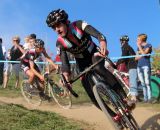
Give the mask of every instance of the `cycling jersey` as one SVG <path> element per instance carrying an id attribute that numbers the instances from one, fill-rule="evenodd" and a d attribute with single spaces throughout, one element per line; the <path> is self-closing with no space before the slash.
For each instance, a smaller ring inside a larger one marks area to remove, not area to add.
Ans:
<path id="1" fill-rule="evenodd" d="M 68 35 L 67 33 L 66 37 L 58 37 L 56 45 L 59 51 L 60 56 L 62 61 L 62 67 L 66 69 L 64 70 L 69 70 L 69 62 L 67 56 L 66 51 L 72 53 L 76 59 L 82 59 L 87 57 L 94 53 L 96 50 L 96 45 L 92 40 L 91 36 L 92 36 L 99 40 L 99 41 L 104 40 L 105 40 L 105 37 L 98 31 L 93 27 L 92 26 L 87 24 L 86 22 L 80 20 L 69 24 L 68 27 Z"/>
<path id="2" fill-rule="evenodd" d="M 33 61 L 34 63 L 34 60 L 38 58 L 41 54 L 42 53 L 38 53 L 34 50 L 36 49 L 32 49 L 28 50 L 22 57 L 21 62 L 21 67 L 24 71 L 25 72 L 30 69 L 30 66 L 29 61 Z M 38 68 L 35 63 L 34 68 L 35 66 L 36 70 L 40 71 L 39 70 Z M 41 52 L 45 55 L 46 52 L 45 51 Z"/>

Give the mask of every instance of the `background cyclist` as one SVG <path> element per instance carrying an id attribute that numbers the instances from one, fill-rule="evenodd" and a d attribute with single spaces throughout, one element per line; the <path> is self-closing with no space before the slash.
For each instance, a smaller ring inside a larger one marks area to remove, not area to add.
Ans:
<path id="1" fill-rule="evenodd" d="M 40 71 L 38 67 L 35 63 L 36 62 L 34 62 L 36 58 L 37 58 L 42 54 L 43 54 L 47 61 L 56 69 L 57 69 L 57 64 L 56 66 L 46 52 L 45 48 L 44 47 L 44 41 L 43 41 L 40 39 L 36 39 L 35 41 L 34 48 L 27 51 L 23 56 L 21 60 L 21 67 L 28 77 L 29 77 L 28 82 L 28 83 L 32 85 L 35 75 L 36 76 L 37 76 L 43 84 L 44 80 L 44 76 L 40 73 Z M 40 90 L 40 93 L 39 93 L 42 98 L 47 98 L 47 94 L 46 96 L 43 91 L 44 90 L 43 85 L 39 86 L 38 85 L 38 89 Z"/>

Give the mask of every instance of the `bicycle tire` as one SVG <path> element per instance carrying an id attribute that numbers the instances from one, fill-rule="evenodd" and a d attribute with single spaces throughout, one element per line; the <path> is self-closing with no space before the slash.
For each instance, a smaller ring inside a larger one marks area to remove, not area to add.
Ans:
<path id="1" fill-rule="evenodd" d="M 53 85 L 49 84 L 48 84 L 50 88 L 49 88 L 51 95 L 55 101 L 60 107 L 64 109 L 68 109 L 71 108 L 72 104 L 72 101 L 71 96 L 69 90 L 68 92 L 66 88 L 55 83 L 51 84 Z"/>
<path id="2" fill-rule="evenodd" d="M 111 89 L 107 89 L 105 84 L 101 83 L 100 83 L 96 85 L 93 89 L 95 96 L 101 108 L 107 117 L 109 117 L 110 121 L 115 128 L 116 130 L 117 128 L 113 122 L 114 122 L 110 116 L 107 111 L 104 102 L 105 104 L 104 100 L 100 94 L 100 91 L 98 90 L 102 89 L 103 93 L 106 92 L 105 95 L 106 93 L 108 97 L 111 98 L 111 101 L 114 106 L 113 108 L 114 108 L 120 111 L 120 113 L 122 113 L 121 119 L 120 121 L 123 126 L 124 127 L 129 128 L 131 130 L 138 130 L 140 129 L 137 122 L 136 121 L 132 115 L 129 111 L 127 112 L 124 111 L 127 110 L 127 106 L 125 105 L 124 104 L 120 96 L 118 96 L 118 95 L 115 91 Z"/>
<path id="3" fill-rule="evenodd" d="M 27 102 L 33 106 L 35 106 L 36 107 L 41 105 L 42 101 L 39 95 L 39 91 L 37 89 L 37 92 L 29 91 L 28 92 L 27 88 L 29 84 L 28 82 L 27 84 L 27 80 L 23 80 L 21 84 L 21 92 L 24 98 Z"/>
<path id="4" fill-rule="evenodd" d="M 98 91 L 98 88 L 101 88 L 107 86 L 103 83 L 99 83 L 93 86 L 93 92 L 96 99 L 101 109 L 104 113 L 107 118 L 107 120 L 108 118 L 110 122 L 115 130 L 118 130 L 117 124 L 114 122 L 112 118 L 108 112 L 106 108 L 106 104 L 105 106 L 104 102 L 101 97 Z"/>
<path id="5" fill-rule="evenodd" d="M 127 111 L 129 112 L 125 112 L 123 111 L 127 110 L 127 104 L 124 103 L 124 101 L 122 101 L 121 97 L 113 90 L 111 90 L 112 94 L 115 95 L 118 105 L 121 109 L 123 112 L 123 114 L 122 119 L 125 120 L 126 124 L 124 125 L 129 125 L 127 126 L 131 129 L 129 130 L 140 130 L 139 126 L 135 119 L 131 113 L 132 112 Z"/>

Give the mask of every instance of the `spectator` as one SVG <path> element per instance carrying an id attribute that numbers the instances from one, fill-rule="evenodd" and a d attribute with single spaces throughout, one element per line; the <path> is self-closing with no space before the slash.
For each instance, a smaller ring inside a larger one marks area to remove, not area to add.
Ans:
<path id="1" fill-rule="evenodd" d="M 21 45 L 20 44 L 20 38 L 17 36 L 16 36 L 12 38 L 13 45 L 11 49 L 10 56 L 11 54 L 11 61 L 20 61 L 20 57 L 21 57 L 23 53 L 21 52 L 23 52 L 21 48 L 23 46 Z M 12 63 L 12 69 L 15 74 L 16 78 L 16 81 L 15 88 L 18 88 L 19 86 L 19 78 L 20 64 L 18 63 Z M 19 44 L 20 46 L 21 47 L 18 46 Z"/>
<path id="2" fill-rule="evenodd" d="M 36 34 L 30 34 L 30 38 L 32 39 L 36 39 Z"/>
<path id="3" fill-rule="evenodd" d="M 6 51 L 4 46 L 2 46 L 2 38 L 0 38 L 0 61 L 6 60 L 5 59 L 5 57 Z M 4 84 L 3 83 L 3 75 L 4 63 L 2 62 L 0 62 L 0 85 Z"/>
<path id="4" fill-rule="evenodd" d="M 143 88 L 144 102 L 151 102 L 151 92 L 150 81 L 151 71 L 150 56 L 139 56 L 135 59 L 138 60 L 137 73 L 138 71 L 138 77 L 140 81 Z M 144 54 L 150 54 L 152 51 L 152 45 L 148 43 L 147 42 L 147 35 L 145 34 L 139 34 L 137 38 L 138 53 L 139 55 Z"/>
<path id="5" fill-rule="evenodd" d="M 131 96 L 131 100 L 132 102 L 136 102 L 137 98 L 136 97 L 138 96 L 137 87 L 137 61 L 136 63 L 135 58 L 124 58 L 126 59 L 122 59 L 118 60 L 117 65 L 122 64 L 120 63 L 124 63 L 127 68 L 127 69 L 129 72 L 129 79 L 130 91 L 129 89 Z M 122 56 L 131 56 L 136 55 L 136 54 L 132 47 L 128 44 L 129 38 L 127 35 L 125 35 L 121 37 L 120 40 L 122 52 Z"/>
<path id="6" fill-rule="evenodd" d="M 8 83 L 9 78 L 11 71 L 12 68 L 11 63 L 6 63 L 4 69 L 4 75 L 3 84 L 3 88 L 6 88 Z M 11 58 L 10 53 L 10 49 L 8 49 L 8 51 L 6 55 L 6 61 L 10 60 Z"/>
<path id="7" fill-rule="evenodd" d="M 25 51 L 29 49 L 33 48 L 33 46 L 30 41 L 31 37 L 30 36 L 26 36 L 28 37 L 25 37 L 24 41 L 26 42 L 24 43 L 23 47 Z"/>

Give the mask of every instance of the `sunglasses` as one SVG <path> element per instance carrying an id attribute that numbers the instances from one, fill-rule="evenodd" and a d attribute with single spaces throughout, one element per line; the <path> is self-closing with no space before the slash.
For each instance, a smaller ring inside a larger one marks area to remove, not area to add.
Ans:
<path id="1" fill-rule="evenodd" d="M 12 41 L 20 41 L 16 39 L 15 39 Z"/>

